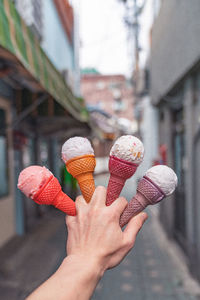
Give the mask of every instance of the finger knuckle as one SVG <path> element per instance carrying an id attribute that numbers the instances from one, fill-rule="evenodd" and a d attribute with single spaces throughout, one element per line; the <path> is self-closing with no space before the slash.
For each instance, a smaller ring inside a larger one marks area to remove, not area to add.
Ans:
<path id="1" fill-rule="evenodd" d="M 108 209 L 104 208 L 106 209 L 102 209 L 101 212 L 102 220 L 104 220 L 104 221 L 112 219 L 113 215 L 112 217 L 112 211 L 111 213 Z"/>
<path id="2" fill-rule="evenodd" d="M 116 203 L 118 207 L 124 207 L 125 208 L 127 206 L 128 202 L 124 197 L 120 197 L 116 200 L 117 202 Z"/>
<path id="3" fill-rule="evenodd" d="M 127 240 L 126 243 L 126 247 L 128 250 L 132 249 L 134 245 L 134 241 L 132 240 Z"/>
<path id="4" fill-rule="evenodd" d="M 116 210 L 112 210 L 110 214 L 111 218 L 114 219 L 118 218 L 119 220 L 119 214 Z"/>
<path id="5" fill-rule="evenodd" d="M 91 210 L 90 209 L 87 213 L 86 218 L 90 220 L 92 217 L 95 217 L 96 213 L 95 209 Z"/>
<path id="6" fill-rule="evenodd" d="M 82 202 L 83 198 L 83 197 L 84 196 L 80 195 L 76 197 L 76 203 Z"/>
<path id="7" fill-rule="evenodd" d="M 103 186 L 98 186 L 96 189 L 97 192 L 105 192 L 106 190 L 107 189 Z"/>
<path id="8" fill-rule="evenodd" d="M 143 225 L 143 221 L 141 220 L 137 220 L 136 224 L 139 229 L 141 229 L 142 225 Z"/>
<path id="9" fill-rule="evenodd" d="M 71 216 L 67 216 L 66 220 L 66 224 L 68 228 L 72 228 L 72 227 L 74 223 L 73 217 Z"/>
<path id="10" fill-rule="evenodd" d="M 125 204 L 128 204 L 128 202 L 125 197 L 120 197 L 119 200 Z"/>
<path id="11" fill-rule="evenodd" d="M 97 207 L 92 207 L 94 208 L 90 209 L 88 213 L 91 217 L 95 218 L 100 215 L 98 214 L 101 214 L 101 210 Z"/>

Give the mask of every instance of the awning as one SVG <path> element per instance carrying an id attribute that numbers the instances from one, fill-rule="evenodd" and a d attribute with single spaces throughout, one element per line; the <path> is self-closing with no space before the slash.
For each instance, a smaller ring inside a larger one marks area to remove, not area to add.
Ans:
<path id="1" fill-rule="evenodd" d="M 10 66 L 14 68 L 17 73 L 13 74 L 17 77 L 19 75 L 21 82 L 32 87 L 38 91 L 46 91 L 75 118 L 83 122 L 88 122 L 89 115 L 85 107 L 84 102 L 74 96 L 70 89 L 66 84 L 61 74 L 56 69 L 50 61 L 41 47 L 37 39 L 31 31 L 26 25 L 20 16 L 11 0 L 0 0 L 0 59 L 2 58 L 7 62 L 7 66 Z"/>

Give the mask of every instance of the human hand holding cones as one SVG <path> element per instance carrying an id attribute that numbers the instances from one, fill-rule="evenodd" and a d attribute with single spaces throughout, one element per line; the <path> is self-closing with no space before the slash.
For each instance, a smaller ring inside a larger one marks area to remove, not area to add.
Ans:
<path id="1" fill-rule="evenodd" d="M 122 190 L 127 179 L 131 177 L 136 171 L 138 166 L 142 162 L 144 154 L 144 148 L 142 143 L 139 139 L 134 136 L 129 135 L 125 135 L 118 138 L 111 149 L 110 153 L 109 166 L 110 177 L 107 189 L 107 194 L 106 205 L 111 205 L 113 201 L 115 201 L 119 196 Z"/>
<path id="2" fill-rule="evenodd" d="M 164 197 L 169 195 L 173 193 L 177 185 L 177 177 L 174 171 L 170 168 L 164 165 L 159 165 L 151 168 L 146 172 L 144 177 L 140 180 L 138 185 L 136 194 L 128 204 L 126 208 L 122 214 L 120 218 L 120 226 L 122 227 L 128 223 L 131 218 L 140 212 L 144 209 L 149 205 L 155 204 L 161 201 Z"/>
<path id="3" fill-rule="evenodd" d="M 58 181 L 48 169 L 44 167 L 38 166 L 31 166 L 24 169 L 20 174 L 18 180 L 18 187 L 25 195 L 33 200 L 39 204 L 52 205 L 69 215 L 76 216 L 76 210 L 74 201 L 65 194 L 61 189 L 61 187 Z"/>
<path id="4" fill-rule="evenodd" d="M 37 204 L 44 204 L 53 205 L 59 209 L 70 215 L 76 215 L 75 203 L 65 194 L 62 191 L 58 181 L 49 170 L 44 167 L 36 166 L 31 166 L 21 171 L 18 182 L 18 187 L 26 196 L 32 198 Z M 147 205 L 159 203 L 165 196 L 170 195 L 174 190 L 177 184 L 177 177 L 173 170 L 168 167 L 163 165 L 159 165 L 151 168 L 147 171 L 144 177 L 140 181 L 137 188 L 137 193 L 133 199 L 131 200 L 122 214 L 120 220 L 120 226 L 123 227 L 130 219 L 132 217 L 144 209 Z M 77 151 L 69 151 L 66 158 L 66 147 L 62 153 L 63 159 L 67 161 L 67 168 L 73 176 L 79 180 L 79 182 L 83 196 L 89 202 L 95 189 L 94 180 L 92 175 L 95 167 L 95 161 L 94 152 L 88 140 L 82 139 L 81 143 L 86 143 L 86 147 L 80 151 L 79 146 Z M 109 166 L 112 172 L 108 187 L 107 200 L 111 199 L 110 205 L 118 197 L 122 189 L 126 179 L 132 176 L 138 166 L 130 162 L 111 155 Z M 87 151 L 88 154 L 73 157 L 74 154 L 82 154 L 81 151 Z M 112 193 L 109 197 L 109 190 Z M 67 148 L 70 148 L 68 143 Z"/>
<path id="5" fill-rule="evenodd" d="M 95 189 L 95 185 L 94 181 L 93 174 L 96 164 L 95 156 L 94 155 L 94 151 L 88 139 L 80 137 L 71 138 L 64 143 L 62 147 L 62 158 L 66 165 L 67 170 L 73 177 L 77 179 L 83 196 L 86 202 L 90 202 Z"/>

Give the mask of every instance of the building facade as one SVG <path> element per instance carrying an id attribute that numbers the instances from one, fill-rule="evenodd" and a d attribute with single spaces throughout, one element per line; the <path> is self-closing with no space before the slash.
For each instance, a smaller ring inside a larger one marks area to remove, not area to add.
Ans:
<path id="1" fill-rule="evenodd" d="M 200 34 L 199 14 L 200 12 L 200 2 L 196 0 L 189 1 L 185 0 L 180 1 L 176 0 L 162 0 L 161 5 L 160 12 L 154 24 L 152 34 L 151 67 L 151 102 L 159 109 L 159 142 L 166 148 L 166 161 L 168 165 L 175 169 L 179 182 L 175 195 L 161 204 L 161 220 L 165 228 L 170 236 L 176 239 L 183 249 L 188 257 L 190 268 L 194 275 L 200 278 L 200 220 L 199 216 L 200 208 L 199 186 L 200 164 L 199 152 L 200 148 Z"/>
<path id="2" fill-rule="evenodd" d="M 112 75 L 90 74 L 83 74 L 81 78 L 81 92 L 84 98 L 89 109 L 96 108 L 103 110 L 111 116 L 118 119 L 118 122 L 129 124 L 129 128 L 132 132 L 136 131 L 135 124 L 133 116 L 133 109 L 134 111 L 133 102 L 133 89 L 130 83 L 126 79 L 124 75 Z"/>
<path id="3" fill-rule="evenodd" d="M 64 140 L 74 135 L 88 135 L 90 131 L 88 124 L 88 115 L 83 102 L 76 98 L 73 85 L 74 79 L 70 79 L 66 74 L 75 74 L 76 65 L 74 51 L 74 31 L 73 10 L 68 1 L 49 0 L 45 1 L 35 0 L 10 1 L 2 0 L 0 4 L 0 10 L 1 14 L 0 25 L 2 29 L 0 33 L 0 169 L 1 173 L 0 198 L 0 247 L 13 236 L 17 233 L 21 235 L 29 231 L 46 212 L 49 208 L 36 205 L 33 201 L 25 198 L 17 188 L 18 175 L 22 169 L 32 164 L 46 165 L 59 179 L 62 165 L 60 157 L 60 149 Z"/>
<path id="4" fill-rule="evenodd" d="M 0 178 L 1 182 L 0 187 L 0 216 L 1 220 L 0 237 L 0 244 L 2 244 L 8 240 L 15 232 L 15 203 L 13 199 L 15 194 L 14 187 L 14 176 L 13 172 L 14 168 L 14 160 L 13 143 L 12 132 L 6 126 L 12 119 L 12 110 L 13 92 L 6 83 L 0 81 L 0 92 L 1 90 L 0 99 L 0 124 L 1 122 L 0 131 Z"/>
<path id="5" fill-rule="evenodd" d="M 130 83 L 126 79 L 124 75 L 102 75 L 93 69 L 84 70 L 81 79 L 81 93 L 85 100 L 88 110 L 90 111 L 91 119 L 94 123 L 94 127 L 99 129 L 104 133 L 100 135 L 99 140 L 95 137 L 93 141 L 96 155 L 105 157 L 109 155 L 110 149 L 114 139 L 116 139 L 119 135 L 128 134 L 133 134 L 137 130 L 135 121 L 133 117 L 133 89 Z M 96 135 L 98 137 L 98 131 Z"/>

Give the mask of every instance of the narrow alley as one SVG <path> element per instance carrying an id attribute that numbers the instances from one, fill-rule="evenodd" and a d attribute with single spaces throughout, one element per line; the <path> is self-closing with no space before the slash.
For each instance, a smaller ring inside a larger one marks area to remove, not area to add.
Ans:
<path id="1" fill-rule="evenodd" d="M 73 202 L 80 190 L 87 203 L 91 200 L 96 185 L 108 186 L 106 204 L 112 203 L 120 194 L 130 201 L 120 218 L 120 224 L 126 224 L 129 218 L 147 207 L 148 218 L 138 235 L 133 249 L 117 268 L 107 271 L 91 296 L 99 266 L 104 267 L 101 260 L 93 259 L 97 264 L 89 266 L 97 249 L 96 258 L 103 253 L 122 254 L 132 242 L 123 238 L 117 221 L 114 231 L 105 220 L 111 221 L 108 207 L 87 218 L 84 229 L 76 240 L 80 245 L 81 237 L 89 236 L 87 230 L 95 235 L 81 243 L 88 253 L 93 252 L 80 268 L 82 256 L 67 260 L 67 270 L 71 276 L 52 276 L 60 279 L 54 284 L 48 280 L 47 292 L 53 300 L 59 300 L 67 295 L 70 300 L 110 300 L 200 300 L 200 125 L 200 0 L 7 0 L 0 0 L 0 300 L 22 300 L 56 272 L 66 255 L 67 228 L 65 222 L 65 214 L 74 216 L 78 210 Z M 88 220 L 94 220 L 105 226 L 102 236 L 105 243 L 98 238 L 98 225 L 88 226 Z M 53 288 L 63 282 L 60 278 L 69 279 L 77 284 L 63 283 L 64 290 Z M 76 266 L 76 271 L 72 271 L 68 265 L 71 259 Z M 126 184 L 121 193 L 121 188 L 127 177 Z M 107 248 L 105 236 L 110 243 Z M 109 173 L 112 179 L 108 185 Z M 141 222 L 146 218 L 141 214 Z M 113 233 L 120 234 L 117 239 Z M 87 273 L 91 275 L 86 282 Z M 62 294 L 54 296 L 53 292 Z"/>
<path id="2" fill-rule="evenodd" d="M 103 299 L 108 300 L 151 300 L 156 298 L 160 300 L 195 300 L 200 299 L 200 288 L 196 281 L 192 279 L 183 262 L 184 258 L 177 248 L 173 243 L 168 241 L 161 227 L 157 217 L 157 209 L 148 209 L 149 218 L 147 222 L 137 238 L 134 249 L 124 260 L 121 265 L 114 269 L 107 272 L 97 287 L 91 300 L 99 300 Z M 66 230 L 64 216 L 61 212 L 54 211 L 48 216 L 24 239 L 19 237 L 0 251 L 0 278 L 1 300 L 19 300 L 23 299 L 34 289 L 57 269 L 65 254 Z M 135 190 L 131 180 L 129 180 L 124 190 L 123 195 L 130 199 Z M 108 175 L 101 175 L 96 178 L 96 185 L 107 185 Z"/>

